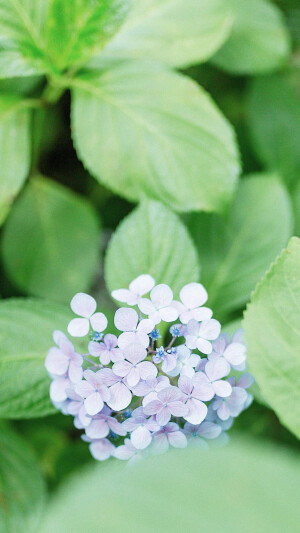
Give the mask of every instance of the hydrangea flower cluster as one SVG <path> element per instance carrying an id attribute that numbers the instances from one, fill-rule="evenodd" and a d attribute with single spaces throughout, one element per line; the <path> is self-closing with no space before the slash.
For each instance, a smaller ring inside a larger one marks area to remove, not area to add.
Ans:
<path id="1" fill-rule="evenodd" d="M 71 309 L 77 316 L 68 324 L 68 333 L 73 337 L 84 337 L 90 335 L 86 354 L 79 354 L 64 333 L 55 330 L 53 337 L 56 346 L 50 348 L 44 364 L 51 378 L 50 395 L 53 404 L 65 414 L 73 415 L 76 428 L 84 430 L 83 440 L 88 441 L 93 458 L 103 461 L 113 456 L 119 459 L 132 461 L 146 453 L 166 451 L 169 447 L 184 448 L 190 442 L 196 442 L 204 447 L 210 439 L 223 440 L 234 419 L 251 403 L 252 397 L 247 390 L 253 382 L 252 375 L 245 373 L 238 378 L 229 375 L 233 368 L 235 376 L 244 371 L 246 364 L 246 349 L 239 330 L 233 337 L 221 333 L 221 324 L 212 317 L 212 311 L 204 305 L 208 298 L 206 290 L 200 283 L 189 283 L 180 290 L 180 301 L 174 300 L 171 288 L 165 284 L 155 285 L 154 279 L 146 273 L 133 280 L 128 289 L 112 291 L 113 298 L 130 307 L 121 307 L 115 312 L 114 323 L 120 335 L 105 333 L 108 323 L 104 314 L 96 311 L 96 302 L 93 297 L 83 293 L 76 294 L 71 302 Z"/>

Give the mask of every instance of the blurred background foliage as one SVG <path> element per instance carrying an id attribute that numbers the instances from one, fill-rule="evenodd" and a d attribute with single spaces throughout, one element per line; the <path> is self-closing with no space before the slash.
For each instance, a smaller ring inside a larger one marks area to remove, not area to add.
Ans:
<path id="1" fill-rule="evenodd" d="M 300 236 L 300 7 L 298 0 L 276 0 L 279 12 L 269 17 L 269 1 L 261 11 L 250 1 L 245 12 L 232 22 L 222 15 L 214 50 L 204 46 L 200 30 L 195 34 L 193 46 L 203 50 L 203 57 L 197 52 L 190 63 L 171 47 L 162 59 L 205 89 L 234 128 L 241 157 L 242 172 L 236 195 L 219 209 L 178 209 L 179 215 L 153 202 L 153 198 L 168 204 L 163 188 L 154 194 L 150 187 L 143 204 L 136 208 L 134 193 L 114 194 L 123 186 L 113 183 L 112 189 L 96 180 L 98 160 L 110 151 L 105 138 L 111 133 L 97 125 L 104 153 L 95 152 L 95 160 L 87 154 L 84 166 L 76 153 L 72 140 L 70 119 L 71 105 L 70 91 L 66 90 L 52 103 L 35 109 L 28 120 L 28 109 L 23 108 L 20 126 L 25 129 L 22 141 L 14 146 L 14 163 L 6 173 L 7 141 L 15 126 L 5 117 L 0 132 L 1 179 L 14 181 L 13 204 L 5 200 L 5 188 L 1 188 L 0 205 L 1 231 L 0 254 L 0 343 L 0 417 L 12 419 L 2 425 L 8 436 L 14 429 L 26 443 L 29 455 L 34 452 L 48 488 L 52 491 L 71 474 L 92 460 L 86 443 L 82 442 L 71 418 L 56 414 L 49 402 L 42 404 L 44 391 L 48 383 L 43 361 L 54 328 L 64 328 L 69 316 L 67 305 L 75 291 L 90 291 L 111 319 L 115 307 L 107 291 L 120 286 L 148 267 L 157 279 L 177 283 L 176 291 L 187 278 L 198 278 L 200 262 L 200 278 L 207 288 L 215 316 L 227 325 L 233 321 L 240 326 L 245 307 L 253 290 L 292 235 Z M 253 405 L 237 419 L 231 431 L 233 437 L 276 445 L 290 451 L 291 457 L 299 448 L 299 441 L 279 421 L 274 411 L 257 391 Z M 0 106 L 0 115 L 18 100 L 41 98 L 47 88 L 44 76 L 34 72 L 30 75 L 0 79 L 0 96 L 9 94 L 12 100 Z M 40 366 L 23 362 L 22 366 L 8 360 L 16 351 L 26 359 L 35 354 Z M 260 33 L 279 21 L 282 26 L 271 35 L 270 42 L 260 41 Z M 166 260 L 173 253 L 176 260 L 168 273 L 163 270 L 164 258 L 158 259 L 162 251 Z M 71 522 L 59 528 L 51 515 L 47 531 L 68 531 Z M 146 98 L 162 97 L 163 89 L 149 86 Z M 190 167 L 201 176 L 203 169 L 190 152 Z M 77 151 L 89 150 L 89 131 L 87 127 L 80 135 L 87 143 Z M 146 212 L 149 220 L 157 220 L 154 228 L 143 226 Z M 10 524 L 0 531 L 19 533 L 18 526 Z M 12 401 L 16 372 L 19 376 L 16 388 L 20 397 Z M 97 57 L 88 65 L 91 72 L 100 68 Z M 76 124 L 81 127 L 85 110 L 79 109 Z M 152 258 L 143 262 L 138 256 L 141 249 Z M 107 48 L 105 60 L 114 55 L 114 44 Z M 36 393 L 35 400 L 26 393 L 29 385 Z M 141 41 L 141 57 L 146 54 L 147 43 Z M 226 474 L 236 466 L 231 456 Z M 79 104 L 81 89 L 75 86 L 74 91 Z M 167 94 L 163 96 L 164 105 L 168 104 L 168 86 L 164 85 Z M 247 2 L 231 1 L 238 9 Z M 125 255 L 131 245 L 133 261 Z M 16 307 L 14 299 L 20 297 L 25 300 Z M 39 331 L 39 337 L 30 334 L 31 327 Z M 178 266 L 182 280 L 173 275 Z M 44 304 L 31 298 L 48 298 Z M 184 257 L 189 259 L 184 271 L 182 264 Z M 104 257 L 109 241 L 110 245 L 106 256 L 104 277 Z M 44 484 L 37 473 L 37 484 Z M 0 14 L 5 2 L 0 0 Z M 119 39 L 122 52 L 122 31 Z M 86 167 L 96 169 L 90 174 Z M 29 143 L 31 158 L 27 157 Z"/>

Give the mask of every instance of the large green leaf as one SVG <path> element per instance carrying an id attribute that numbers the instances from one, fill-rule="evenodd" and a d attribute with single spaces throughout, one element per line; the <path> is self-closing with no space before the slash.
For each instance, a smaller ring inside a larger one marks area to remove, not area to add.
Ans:
<path id="1" fill-rule="evenodd" d="M 115 57 L 151 59 L 165 62 L 174 66 L 184 66 L 206 60 L 221 46 L 228 35 L 230 30 L 232 19 L 229 13 L 229 8 L 223 0 L 172 0 L 133 0 L 133 6 L 128 17 L 118 33 L 108 44 L 104 52 L 107 57 Z"/>
<path id="2" fill-rule="evenodd" d="M 267 168 L 279 171 L 289 184 L 299 179 L 300 173 L 300 110 L 299 77 L 285 74 L 257 78 L 251 82 L 246 104 L 247 108 L 247 121 L 253 147 L 259 158 Z"/>
<path id="3" fill-rule="evenodd" d="M 202 531 L 207 533 L 245 533 L 261 532 L 266 533 L 297 533 L 299 524 L 298 504 L 300 484 L 300 467 L 299 460 L 274 447 L 241 441 L 222 449 L 205 452 L 195 447 L 150 458 L 130 468 L 122 468 L 119 464 L 105 469 L 101 466 L 90 468 L 73 478 L 62 487 L 51 503 L 39 533 L 91 533 L 100 529 L 106 533 L 154 533 L 180 532 L 198 533 Z"/>
<path id="4" fill-rule="evenodd" d="M 236 198 L 227 216 L 221 217 L 216 215 L 198 214 L 191 215 L 188 221 L 188 225 L 197 247 L 202 268 L 201 278 L 208 291 L 210 304 L 214 310 L 221 318 L 228 317 L 228 313 L 236 310 L 244 306 L 256 284 L 264 274 L 269 265 L 276 257 L 287 243 L 292 231 L 292 209 L 288 195 L 284 187 L 275 176 L 262 174 L 252 176 L 241 181 Z"/>
<path id="5" fill-rule="evenodd" d="M 104 46 L 106 42 L 115 32 L 118 28 L 128 10 L 128 0 L 52 0 L 50 6 L 46 29 L 48 50 L 56 66 L 61 70 L 76 63 L 84 61 Z"/>
<path id="6" fill-rule="evenodd" d="M 73 81 L 76 85 L 73 91 L 72 120 L 73 138 L 79 157 L 95 177 L 117 193 L 137 202 L 144 195 L 162 201 L 176 210 L 183 211 L 202 209 L 207 210 L 220 210 L 230 199 L 234 190 L 239 170 L 238 154 L 232 129 L 203 89 L 184 76 L 168 71 L 161 65 L 134 60 L 118 62 L 99 73 L 97 77 L 85 76 Z"/>
<path id="7" fill-rule="evenodd" d="M 16 195 L 22 186 L 28 174 L 30 163 L 30 110 L 23 107 L 22 100 L 17 97 L 6 95 L 0 95 L 0 199 L 0 226 L 4 220 Z"/>
<path id="8" fill-rule="evenodd" d="M 248 74 L 266 72 L 276 69 L 282 64 L 289 54 L 290 48 L 290 39 L 281 12 L 273 3 L 266 0 L 227 0 L 227 3 L 230 8 L 233 19 L 233 25 L 231 34 L 229 38 L 212 59 L 213 63 L 222 68 L 230 72 L 240 74 Z"/>
<path id="9" fill-rule="evenodd" d="M 37 68 L 43 73 L 45 69 L 45 58 L 47 54 L 47 49 L 44 37 L 44 26 L 48 9 L 49 0 L 0 0 L 0 41 L 4 40 L 8 48 L 19 51 L 22 56 L 29 61 L 33 68 Z M 23 67 L 21 67 L 19 75 L 21 75 Z"/>
<path id="10" fill-rule="evenodd" d="M 75 292 L 85 291 L 90 287 L 99 263 L 100 245 L 99 224 L 97 216 L 92 207 L 88 202 L 64 187 L 52 181 L 42 177 L 37 177 L 31 180 L 24 192 L 17 202 L 5 226 L 2 243 L 2 255 L 4 266 L 10 279 L 22 290 L 27 293 L 63 302 L 69 301 Z"/>
<path id="11" fill-rule="evenodd" d="M 44 416 L 55 411 L 49 399 L 49 388 L 50 382 L 43 364 L 48 350 L 53 344 L 52 333 L 55 329 L 65 330 L 72 314 L 67 308 L 47 301 L 26 299 L 0 300 L 0 418 L 27 418 Z"/>
<path id="12" fill-rule="evenodd" d="M 0 44 L 0 79 L 12 78 L 24 76 L 29 76 L 39 74 L 40 71 L 30 63 L 27 59 L 22 56 L 18 50 L 9 49 L 5 48 L 3 49 Z"/>
<path id="13" fill-rule="evenodd" d="M 0 432 L 0 533 L 35 533 L 41 518 L 44 505 L 45 495 L 45 485 L 37 462 L 31 451 L 27 446 L 26 442 L 16 434 L 1 425 Z"/>
<path id="14" fill-rule="evenodd" d="M 300 312 L 300 239 L 294 237 L 262 281 L 257 287 L 246 310 L 243 323 L 248 350 L 248 356 L 252 371 L 266 399 L 278 415 L 282 423 L 286 426 L 300 438 Z"/>
<path id="15" fill-rule="evenodd" d="M 132 280 L 141 274 L 150 273 L 158 283 L 168 283 L 172 288 L 176 295 L 184 284 L 194 281 L 198 281 L 199 275 L 199 267 L 196 250 L 186 229 L 178 217 L 161 204 L 157 202 L 144 200 L 120 225 L 114 234 L 109 244 L 105 261 L 105 276 L 107 285 L 110 290 L 127 287 Z"/>
<path id="16" fill-rule="evenodd" d="M 295 233 L 299 238 L 300 236 L 300 181 L 294 191 L 292 196 L 294 208 L 295 224 Z"/>

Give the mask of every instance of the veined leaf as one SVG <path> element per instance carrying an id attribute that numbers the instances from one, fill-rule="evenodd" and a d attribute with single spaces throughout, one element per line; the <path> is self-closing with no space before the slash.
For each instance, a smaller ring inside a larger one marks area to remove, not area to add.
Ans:
<path id="1" fill-rule="evenodd" d="M 128 0 L 52 0 L 50 6 L 46 30 L 48 51 L 57 67 L 61 70 L 72 65 L 86 60 L 104 46 L 106 42 L 117 30 L 128 10 L 129 4 Z"/>
<path id="2" fill-rule="evenodd" d="M 5 226 L 2 243 L 2 255 L 5 268 L 10 279 L 22 290 L 30 294 L 68 303 L 75 292 L 85 292 L 90 286 L 99 263 L 100 247 L 100 234 L 98 218 L 92 207 L 88 202 L 59 184 L 42 177 L 33 178 L 16 204 Z"/>
<path id="3" fill-rule="evenodd" d="M 282 15 L 277 6 L 267 0 L 227 0 L 227 4 L 230 9 L 233 19 L 232 31 L 229 38 L 212 59 L 214 64 L 230 72 L 238 74 L 250 74 L 255 73 L 268 72 L 280 67 L 288 56 L 290 49 L 290 38 Z"/>
<path id="4" fill-rule="evenodd" d="M 300 285 L 300 239 L 294 237 L 265 277 L 257 287 L 245 312 L 243 324 L 248 350 L 248 356 L 252 371 L 267 401 L 275 411 L 283 423 L 300 439 Z"/>
<path id="5" fill-rule="evenodd" d="M 0 96 L 0 166 L 1 170 L 0 175 L 0 226 L 6 217 L 14 198 L 22 186 L 26 178 L 29 171 L 30 161 L 30 111 L 23 106 L 21 98 L 14 96 L 4 94 Z"/>
<path id="6" fill-rule="evenodd" d="M 158 60 L 174 66 L 181 67 L 207 60 L 223 43 L 228 36 L 231 27 L 232 19 L 229 9 L 224 0 L 191 0 L 187 2 L 183 0 L 133 0 L 130 13 L 120 30 L 108 44 L 104 52 L 104 56 L 112 58 L 137 58 Z"/>
<path id="7" fill-rule="evenodd" d="M 230 210 L 226 217 L 202 214 L 192 214 L 188 220 L 188 226 L 198 250 L 200 262 L 202 267 L 201 280 L 208 290 L 210 306 L 220 318 L 228 318 L 228 314 L 244 306 L 256 284 L 264 274 L 270 264 L 276 257 L 287 243 L 292 231 L 292 210 L 289 197 L 284 187 L 276 177 L 271 175 L 257 174 L 241 181 L 236 197 Z"/>
<path id="8" fill-rule="evenodd" d="M 239 158 L 232 129 L 205 91 L 184 76 L 168 71 L 162 65 L 133 61 L 119 62 L 102 71 L 97 77 L 84 77 L 74 80 L 75 87 L 72 96 L 72 122 L 73 138 L 78 155 L 92 174 L 109 188 L 131 200 L 138 201 L 145 195 L 153 199 L 160 200 L 178 211 L 201 210 L 221 210 L 229 201 L 235 188 L 239 171 Z"/>
<path id="9" fill-rule="evenodd" d="M 198 281 L 199 275 L 199 265 L 196 251 L 186 229 L 178 217 L 161 204 L 157 202 L 144 200 L 139 207 L 130 214 L 120 225 L 114 234 L 109 244 L 105 261 L 105 276 L 107 285 L 110 291 L 119 288 L 126 288 L 131 281 L 139 275 L 148 273 L 152 275 L 157 283 L 166 283 L 170 285 L 176 296 L 183 285 L 193 281 Z M 122 265 L 120 269 L 120 260 Z"/>
<path id="10" fill-rule="evenodd" d="M 1 425 L 0 432 L 0 533 L 32 533 L 36 531 L 39 524 L 44 506 L 45 494 L 45 484 L 40 471 L 37 461 L 25 441 L 16 434 Z"/>

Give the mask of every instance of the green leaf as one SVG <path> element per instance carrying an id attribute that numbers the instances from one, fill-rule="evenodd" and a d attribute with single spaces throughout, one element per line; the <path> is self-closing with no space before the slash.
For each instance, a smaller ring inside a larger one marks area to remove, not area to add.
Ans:
<path id="1" fill-rule="evenodd" d="M 45 485 L 36 459 L 28 447 L 25 441 L 16 434 L 2 426 L 0 429 L 0 533 L 32 533 L 36 531 L 40 521 L 44 507 L 45 493 Z"/>
<path id="2" fill-rule="evenodd" d="M 191 0 L 187 2 L 183 0 L 133 0 L 133 6 L 128 17 L 118 33 L 108 44 L 104 52 L 105 57 L 130 58 L 138 58 L 162 61 L 168 64 L 181 67 L 204 61 L 211 57 L 223 43 L 229 34 L 232 19 L 224 0 Z"/>
<path id="3" fill-rule="evenodd" d="M 21 55 L 19 51 L 12 50 L 6 49 L 3 50 L 0 45 L 0 79 L 13 78 L 18 77 L 35 75 L 41 73 L 38 69 L 32 65 Z"/>
<path id="4" fill-rule="evenodd" d="M 50 383 L 44 364 L 48 349 L 53 345 L 52 332 L 56 329 L 65 330 L 68 323 L 73 314 L 65 307 L 48 301 L 25 299 L 0 300 L 0 418 L 29 418 L 43 416 L 56 412 L 49 399 L 49 389 Z"/>
<path id="5" fill-rule="evenodd" d="M 292 198 L 294 207 L 295 227 L 295 233 L 299 238 L 300 236 L 300 181 L 293 193 Z"/>
<path id="6" fill-rule="evenodd" d="M 41 72 L 45 72 L 45 58 L 47 55 L 47 49 L 44 37 L 44 27 L 48 9 L 49 0 L 0 0 L 0 40 L 5 42 L 5 45 L 10 49 L 20 53 L 23 58 L 28 61 L 31 66 Z M 17 75 L 21 75 L 24 67 L 21 65 L 20 71 Z"/>
<path id="7" fill-rule="evenodd" d="M 30 161 L 30 113 L 29 109 L 24 108 L 22 100 L 17 97 L 6 95 L 0 95 L 0 159 L 1 163 L 0 182 L 0 226 L 6 217 L 13 201 L 23 184 L 29 171 Z"/>
<path id="8" fill-rule="evenodd" d="M 168 283 L 176 295 L 184 284 L 194 281 L 198 281 L 199 275 L 199 267 L 196 251 L 185 227 L 178 217 L 161 204 L 157 202 L 144 200 L 129 216 L 124 219 L 114 234 L 109 244 L 105 260 L 105 273 L 106 283 L 110 291 L 119 288 L 126 288 L 132 280 L 141 274 L 150 273 L 158 283 Z"/>
<path id="9" fill-rule="evenodd" d="M 258 78 L 252 81 L 249 90 L 246 104 L 247 110 L 247 122 L 254 150 L 261 161 L 267 168 L 279 171 L 289 185 L 299 179 L 300 171 L 300 153 L 299 149 L 300 139 L 300 110 L 299 77 L 288 74 L 282 74 Z"/>
<path id="10" fill-rule="evenodd" d="M 169 452 L 160 456 L 152 457 L 130 468 L 122 468 L 119 463 L 113 467 L 93 466 L 65 483 L 53 499 L 39 533 L 92 533 L 100 528 L 107 533 L 151 533 L 182 532 L 197 533 L 201 531 L 208 533 L 240 533 L 241 529 L 247 533 L 260 532 L 269 533 L 296 532 L 299 524 L 298 504 L 300 484 L 300 469 L 298 459 L 275 447 L 242 441 L 222 449 L 206 452 L 195 447 L 184 450 Z"/>
<path id="11" fill-rule="evenodd" d="M 100 243 L 98 218 L 91 205 L 84 199 L 62 186 L 52 181 L 42 177 L 36 177 L 30 181 L 23 194 L 16 203 L 4 229 L 2 244 L 2 253 L 3 263 L 9 277 L 13 283 L 23 291 L 36 296 L 40 296 L 67 303 L 76 292 L 85 292 L 90 286 L 99 264 Z"/>
<path id="12" fill-rule="evenodd" d="M 63 69 L 79 62 L 83 62 L 102 48 L 106 42 L 117 30 L 128 10 L 128 0 L 75 0 L 52 0 L 50 6 L 46 29 L 48 51 L 59 70 Z"/>
<path id="13" fill-rule="evenodd" d="M 216 65 L 227 71 L 238 74 L 248 74 L 268 72 L 280 67 L 287 58 L 290 51 L 290 38 L 282 15 L 279 9 L 271 2 L 264 0 L 228 0 L 228 6 L 230 7 L 233 19 L 234 20 L 231 34 L 229 38 L 212 59 L 212 62 Z"/>
<path id="14" fill-rule="evenodd" d="M 239 159 L 232 129 L 203 89 L 186 77 L 169 71 L 160 65 L 133 60 L 116 63 L 96 77 L 76 78 L 72 96 L 72 126 L 74 143 L 79 157 L 94 176 L 114 191 L 130 200 L 139 201 L 144 195 L 163 202 L 178 211 L 199 210 L 221 210 L 230 199 L 234 191 L 239 171 Z"/>
<path id="15" fill-rule="evenodd" d="M 191 215 L 188 221 L 188 226 L 196 244 L 202 268 L 201 279 L 208 291 L 210 305 L 214 311 L 221 318 L 228 317 L 228 314 L 244 306 L 256 284 L 264 274 L 269 265 L 276 257 L 287 243 L 292 231 L 292 209 L 288 195 L 284 187 L 274 175 L 257 174 L 242 180 L 234 202 L 227 216 L 221 217 L 216 215 L 196 214 Z"/>
<path id="16" fill-rule="evenodd" d="M 265 277 L 257 287 L 246 310 L 243 323 L 248 350 L 248 356 L 252 371 L 267 401 L 275 411 L 281 421 L 285 425 L 300 439 L 300 327 L 300 239 L 294 237 Z"/>

